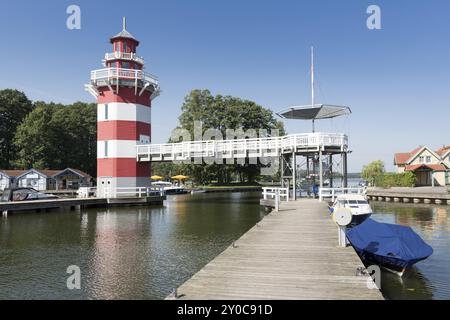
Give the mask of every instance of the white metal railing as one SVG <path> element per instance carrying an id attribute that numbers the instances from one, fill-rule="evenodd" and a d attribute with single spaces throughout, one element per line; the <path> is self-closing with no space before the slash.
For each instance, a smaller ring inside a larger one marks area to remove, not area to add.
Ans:
<path id="1" fill-rule="evenodd" d="M 347 147 L 348 143 L 348 139 L 345 134 L 333 133 L 308 133 L 304 134 L 296 134 L 279 137 L 269 137 L 245 139 L 223 140 L 195 141 L 189 141 L 177 143 L 142 145 L 137 145 L 137 161 L 181 161 L 193 158 L 223 158 L 221 159 L 237 158 L 276 157 L 283 153 L 289 153 L 294 150 L 301 149 L 328 147 L 336 147 L 340 148 L 344 151 Z"/>
<path id="2" fill-rule="evenodd" d="M 324 198 L 331 198 L 332 201 L 336 201 L 335 200 L 338 195 L 345 194 L 356 194 L 365 195 L 367 188 L 361 187 L 356 187 L 350 188 L 352 187 L 348 188 L 319 188 L 319 201 L 323 201 Z"/>
<path id="3" fill-rule="evenodd" d="M 165 191 L 161 188 L 149 187 L 122 187 L 120 188 L 105 188 L 103 195 L 106 198 L 119 198 L 140 197 L 138 198 L 154 195 L 158 195 L 163 196 Z"/>
<path id="4" fill-rule="evenodd" d="M 279 210 L 280 203 L 283 197 L 286 202 L 289 202 L 289 188 L 282 188 L 264 187 L 263 190 L 263 199 L 265 200 L 270 199 L 274 199 L 275 201 L 275 211 L 278 212 Z"/>
<path id="5" fill-rule="evenodd" d="M 144 64 L 144 59 L 134 53 L 129 53 L 121 52 L 115 51 L 117 52 L 107 53 L 105 55 L 105 60 L 108 61 L 118 59 L 129 60 L 137 62 L 141 64 Z"/>
<path id="6" fill-rule="evenodd" d="M 281 201 L 282 197 L 286 202 L 289 202 L 289 189 L 287 188 L 267 187 L 263 187 L 263 198 L 264 200 L 271 199 L 275 199 L 278 194 L 280 198 Z"/>
<path id="7" fill-rule="evenodd" d="M 139 80 L 157 85 L 158 85 L 158 80 L 155 76 L 148 74 L 141 70 L 135 69 L 111 68 L 100 69 L 91 71 L 91 82 L 95 83 L 99 81 L 108 81 L 116 79 L 126 79 L 134 81 Z"/>
<path id="8" fill-rule="evenodd" d="M 96 196 L 97 190 L 97 188 L 95 187 L 80 187 L 77 192 L 77 197 L 80 198 L 89 198 L 92 194 L 92 196 Z"/>

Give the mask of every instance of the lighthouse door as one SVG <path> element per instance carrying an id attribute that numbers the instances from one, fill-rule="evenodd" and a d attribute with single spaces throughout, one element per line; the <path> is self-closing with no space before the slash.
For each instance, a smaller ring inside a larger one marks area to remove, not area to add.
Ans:
<path id="1" fill-rule="evenodd" d="M 98 197 L 105 198 L 111 198 L 115 196 L 115 191 L 112 184 L 112 178 L 110 177 L 101 177 L 103 178 L 99 178 L 97 192 L 98 190 Z"/>

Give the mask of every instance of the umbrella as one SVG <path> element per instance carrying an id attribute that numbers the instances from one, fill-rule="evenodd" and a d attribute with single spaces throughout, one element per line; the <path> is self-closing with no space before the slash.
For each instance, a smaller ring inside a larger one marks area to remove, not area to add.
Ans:
<path id="1" fill-rule="evenodd" d="M 189 178 L 190 177 L 182 175 L 179 175 L 171 177 L 171 179 L 176 180 L 185 180 Z"/>
<path id="2" fill-rule="evenodd" d="M 157 180 L 161 180 L 164 178 L 162 177 L 157 175 L 153 175 L 152 177 L 151 175 L 151 179 L 156 181 Z"/>

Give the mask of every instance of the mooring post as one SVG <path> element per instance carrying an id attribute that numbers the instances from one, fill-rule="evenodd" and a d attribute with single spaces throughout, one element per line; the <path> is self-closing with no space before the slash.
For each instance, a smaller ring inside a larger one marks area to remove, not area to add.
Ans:
<path id="1" fill-rule="evenodd" d="M 178 297 L 178 289 L 176 288 L 174 288 L 172 292 L 172 295 L 174 299 L 177 299 Z"/>
<path id="2" fill-rule="evenodd" d="M 279 212 L 279 207 L 280 195 L 279 191 L 280 193 L 279 189 L 276 189 L 275 194 L 275 211 L 278 212 Z"/>
<path id="3" fill-rule="evenodd" d="M 346 229 L 346 227 L 344 226 L 339 226 L 338 228 L 339 236 L 338 234 L 339 243 L 339 247 L 347 247 Z"/>
<path id="4" fill-rule="evenodd" d="M 6 210 L 2 211 L 2 215 L 3 217 L 7 217 L 8 216 L 8 212 L 9 211 Z"/>
<path id="5" fill-rule="evenodd" d="M 347 247 L 347 240 L 346 233 L 347 225 L 348 227 L 351 223 L 352 219 L 352 214 L 350 210 L 348 209 L 338 209 L 333 211 L 332 216 L 333 214 L 333 219 L 335 222 L 338 228 L 338 246 L 341 247 Z"/>

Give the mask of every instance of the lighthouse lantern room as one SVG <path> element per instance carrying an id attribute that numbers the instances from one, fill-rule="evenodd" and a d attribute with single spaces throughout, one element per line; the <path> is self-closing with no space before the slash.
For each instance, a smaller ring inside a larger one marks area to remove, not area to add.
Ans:
<path id="1" fill-rule="evenodd" d="M 144 72 L 144 60 L 135 53 L 140 42 L 126 30 L 126 22 L 124 17 L 122 31 L 110 39 L 113 49 L 113 53 L 106 53 L 103 62 L 105 68 L 92 71 L 90 84 L 85 85 L 85 89 L 97 99 L 97 195 L 101 197 L 114 197 L 119 188 L 133 188 L 150 186 L 150 163 L 136 162 L 136 145 L 141 144 L 149 144 L 151 140 L 151 102 L 159 95 L 160 90 L 157 78 Z"/>

